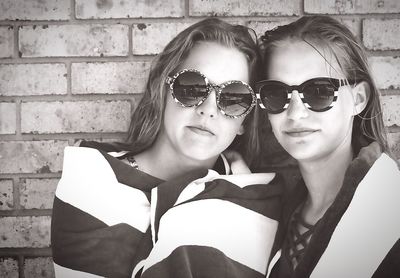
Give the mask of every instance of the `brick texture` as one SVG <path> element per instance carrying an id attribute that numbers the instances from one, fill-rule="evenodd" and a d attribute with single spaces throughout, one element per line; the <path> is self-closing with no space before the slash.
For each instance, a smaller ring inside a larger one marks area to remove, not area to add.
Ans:
<path id="1" fill-rule="evenodd" d="M 328 14 L 357 14 L 380 13 L 400 13 L 400 2 L 397 0 L 337 0 L 326 0 L 322 1 L 318 0 L 304 0 L 304 9 L 305 13 Z"/>
<path id="2" fill-rule="evenodd" d="M 11 26 L 0 26 L 0 58 L 5 58 L 12 57 L 14 49 L 13 31 L 13 27 Z"/>
<path id="3" fill-rule="evenodd" d="M 399 160 L 399 166 L 400 164 L 400 132 L 396 132 L 398 133 L 390 133 L 388 134 L 388 138 L 389 146 L 395 156 L 396 159 Z"/>
<path id="4" fill-rule="evenodd" d="M 25 259 L 24 266 L 24 273 L 25 277 L 33 277 L 50 278 L 55 277 L 53 262 L 51 258 L 45 257 L 40 257 L 36 258 L 30 259 Z"/>
<path id="5" fill-rule="evenodd" d="M 363 21 L 363 43 L 365 47 L 371 50 L 400 50 L 400 37 L 399 33 L 400 27 L 400 19 L 367 19 Z"/>
<path id="6" fill-rule="evenodd" d="M 2 275 L 2 277 L 9 278 L 17 278 L 19 277 L 18 266 L 18 261 L 13 258 L 0 258 L 0 272 Z"/>
<path id="7" fill-rule="evenodd" d="M 394 126 L 400 127 L 400 98 L 399 98 L 395 96 L 383 96 L 382 98 L 382 102 L 383 116 L 385 125 L 389 127 Z"/>
<path id="8" fill-rule="evenodd" d="M 0 153 L 1 161 L 0 174 L 11 173 L 52 173 L 61 171 L 62 167 L 62 156 L 64 148 L 68 145 L 68 141 L 58 140 L 48 140 L 44 141 L 0 141 Z"/>
<path id="9" fill-rule="evenodd" d="M 382 93 L 383 118 L 388 131 L 389 146 L 400 163 L 400 7 L 400 0 L 283 0 L 279 1 L 267 0 L 150 0 L 0 0 L 0 277 L 55 277 L 51 261 L 50 236 L 51 212 L 55 190 L 61 174 L 64 148 L 82 139 L 106 142 L 121 141 L 125 138 L 131 115 L 143 94 L 151 63 L 171 39 L 188 26 L 208 16 L 218 16 L 232 24 L 244 24 L 254 29 L 258 35 L 277 26 L 289 23 L 306 14 L 330 14 L 351 29 L 370 56 L 369 61 L 376 82 Z M 293 172 L 295 161 L 286 157 L 283 150 L 271 132 L 266 132 L 262 147 L 263 161 L 269 165 L 288 166 L 284 173 L 285 180 L 293 182 L 297 173 Z"/>
<path id="10" fill-rule="evenodd" d="M 67 70 L 65 65 L 56 63 L 57 64 L 0 64 L 0 96 L 18 96 L 60 94 L 66 94 L 67 90 Z"/>
<path id="11" fill-rule="evenodd" d="M 371 70 L 377 84 L 377 87 L 381 89 L 400 89 L 400 58 L 396 57 L 372 57 L 368 60 L 371 66 Z"/>
<path id="12" fill-rule="evenodd" d="M 0 3 L 0 20 L 6 20 L 4 19 L 13 20 L 65 20 L 69 19 L 70 11 L 70 2 L 63 0 L 42 0 L 38 1 L 16 0 L 2 0 Z"/>
<path id="13" fill-rule="evenodd" d="M 110 25 L 94 24 L 92 25 L 59 25 L 24 26 L 19 29 L 19 49 L 22 57 L 43 57 L 66 56 L 126 56 L 128 53 L 128 26 L 120 24 Z"/>
<path id="14" fill-rule="evenodd" d="M 13 184 L 12 180 L 0 180 L 0 210 L 9 210 L 13 208 Z"/>
<path id="15" fill-rule="evenodd" d="M 192 24 L 190 23 L 152 23 L 148 24 L 142 23 L 132 25 L 132 51 L 134 55 L 149 55 L 158 54 L 165 46 L 169 41 L 181 31 Z"/>
<path id="16" fill-rule="evenodd" d="M 50 223 L 51 221 L 50 216 L 25 216 L 21 217 L 0 217 L 0 248 L 21 247 L 29 247 L 34 248 L 45 247 L 49 247 L 50 243 Z"/>
<path id="17" fill-rule="evenodd" d="M 189 2 L 189 15 L 194 16 L 252 16 L 275 15 L 300 15 L 300 0 L 295 0 L 292 1 L 288 0 L 278 1 L 266 0 L 251 0 L 247 1 L 233 0 L 225 0 L 221 1 L 209 0 L 193 0 Z"/>
<path id="18" fill-rule="evenodd" d="M 14 134 L 16 131 L 16 104 L 14 103 L 0 103 L 0 134 Z"/>
<path id="19" fill-rule="evenodd" d="M 131 113 L 130 101 L 100 101 L 77 101 L 37 102 L 27 102 L 21 104 L 21 129 L 22 133 L 32 133 L 36 134 L 53 133 L 66 133 L 89 132 L 124 132 L 128 129 Z M 48 122 L 52 123 L 50 126 Z"/>
<path id="20" fill-rule="evenodd" d="M 150 63 L 146 62 L 124 62 L 116 63 L 110 62 L 112 63 L 72 63 L 72 94 L 134 94 L 143 93 L 150 67 Z"/>
<path id="21" fill-rule="evenodd" d="M 22 179 L 20 187 L 20 199 L 21 207 L 27 209 L 52 209 L 53 203 L 56 187 L 58 183 L 59 179 Z"/>
<path id="22" fill-rule="evenodd" d="M 95 18 L 138 18 L 169 17 L 182 17 L 184 13 L 183 7 L 185 2 L 178 0 L 162 0 L 144 1 L 132 0 L 128 1 L 98 0 L 76 0 L 76 17 L 80 19 Z"/>

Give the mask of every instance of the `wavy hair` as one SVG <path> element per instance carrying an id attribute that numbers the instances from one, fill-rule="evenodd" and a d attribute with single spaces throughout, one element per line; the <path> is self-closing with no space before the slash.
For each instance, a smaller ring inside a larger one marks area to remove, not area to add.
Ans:
<path id="1" fill-rule="evenodd" d="M 246 56 L 249 67 L 250 85 L 252 86 L 257 78 L 255 75 L 259 72 L 260 61 L 258 48 L 256 38 L 252 34 L 252 30 L 244 26 L 238 25 L 233 25 L 216 18 L 208 18 L 191 25 L 180 33 L 168 43 L 161 53 L 155 57 L 151 67 L 144 94 L 133 114 L 125 143 L 122 144 L 124 148 L 134 153 L 138 153 L 150 147 L 155 141 L 163 124 L 163 117 L 166 100 L 169 94 L 169 89 L 165 83 L 166 78 L 173 75 L 188 56 L 192 48 L 198 43 L 203 41 L 210 42 L 215 42 L 224 46 L 229 47 L 236 48 Z M 257 107 L 244 119 L 245 134 L 241 136 L 240 140 L 235 140 L 234 143 L 241 152 L 247 162 L 251 162 L 253 155 L 258 152 L 259 143 L 258 140 L 258 133 L 256 119 Z"/>
<path id="2" fill-rule="evenodd" d="M 378 142 L 384 151 L 389 152 L 385 128 L 382 117 L 382 112 L 379 98 L 380 94 L 371 75 L 365 51 L 355 37 L 348 28 L 338 21 L 328 16 L 314 15 L 316 16 L 304 16 L 293 22 L 287 25 L 281 26 L 266 32 L 261 38 L 260 43 L 261 53 L 264 63 L 268 63 L 269 56 L 273 54 L 273 49 L 281 43 L 286 41 L 299 40 L 304 41 L 315 49 L 325 60 L 330 65 L 329 61 L 323 56 L 321 49 L 327 49 L 333 56 L 336 60 L 341 70 L 345 75 L 348 80 L 354 80 L 365 81 L 369 87 L 369 99 L 366 107 L 358 116 L 354 118 L 352 134 L 352 145 L 356 150 L 374 141 Z"/>

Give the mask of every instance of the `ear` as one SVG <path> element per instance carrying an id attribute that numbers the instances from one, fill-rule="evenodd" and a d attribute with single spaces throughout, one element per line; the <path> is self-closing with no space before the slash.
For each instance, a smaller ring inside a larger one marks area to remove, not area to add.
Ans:
<path id="1" fill-rule="evenodd" d="M 359 83 L 352 89 L 353 99 L 355 100 L 354 105 L 354 110 L 353 115 L 357 115 L 361 113 L 366 107 L 368 103 L 368 101 L 370 97 L 370 87 L 368 83 L 364 81 L 363 81 Z"/>
<path id="2" fill-rule="evenodd" d="M 237 135 L 240 135 L 244 134 L 245 130 L 243 125 L 242 123 L 237 133 Z"/>

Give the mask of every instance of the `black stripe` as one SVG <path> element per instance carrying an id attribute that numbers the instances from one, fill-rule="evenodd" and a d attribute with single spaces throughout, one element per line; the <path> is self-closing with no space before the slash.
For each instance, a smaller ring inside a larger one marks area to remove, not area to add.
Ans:
<path id="1" fill-rule="evenodd" d="M 109 226 L 91 215 L 64 202 L 56 197 L 54 203 L 51 230 L 51 243 L 54 262 L 64 267 L 72 269 L 109 277 L 130 277 L 134 266 L 141 260 L 147 257 L 152 247 L 150 227 L 145 234 L 125 223 Z"/>
<path id="2" fill-rule="evenodd" d="M 265 276 L 258 272 L 240 263 L 233 260 L 226 256 L 220 251 L 214 248 L 202 246 L 181 246 L 177 248 L 166 258 L 160 262 L 152 266 L 142 274 L 141 278 L 157 278 L 161 277 L 166 278 L 188 278 L 192 277 L 211 278 L 264 278 Z"/>

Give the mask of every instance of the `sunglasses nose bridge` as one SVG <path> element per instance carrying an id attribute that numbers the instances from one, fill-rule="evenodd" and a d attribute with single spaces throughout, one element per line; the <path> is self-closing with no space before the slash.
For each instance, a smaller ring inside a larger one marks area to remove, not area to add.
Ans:
<path id="1" fill-rule="evenodd" d="M 217 90 L 210 86 L 209 88 L 208 95 L 197 105 L 196 109 L 200 114 L 205 115 L 212 117 L 215 117 L 218 113 L 218 105 L 217 107 L 218 95 Z"/>
<path id="2" fill-rule="evenodd" d="M 306 117 L 308 114 L 308 110 L 305 102 L 304 101 L 304 97 L 302 93 L 297 90 L 299 89 L 293 89 L 289 91 L 288 96 L 289 102 L 287 109 L 288 117 L 291 118 L 299 118 Z"/>

